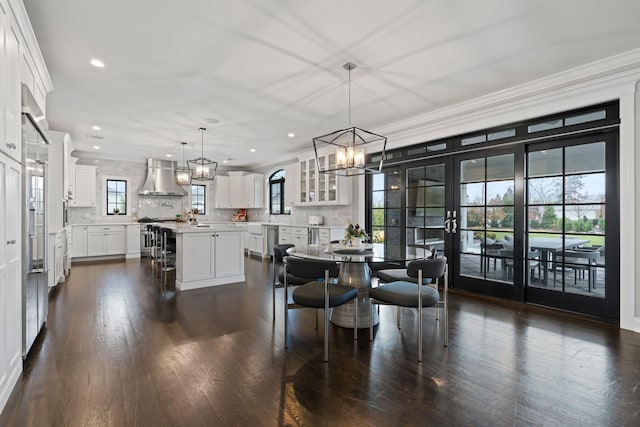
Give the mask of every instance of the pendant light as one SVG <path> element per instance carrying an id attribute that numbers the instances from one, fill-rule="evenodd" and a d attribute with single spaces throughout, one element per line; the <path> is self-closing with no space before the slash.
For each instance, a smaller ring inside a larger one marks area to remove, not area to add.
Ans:
<path id="1" fill-rule="evenodd" d="M 380 173 L 385 155 L 387 138 L 351 125 L 351 71 L 357 67 L 355 63 L 349 62 L 342 66 L 349 74 L 349 128 L 338 130 L 326 135 L 313 138 L 313 142 L 317 165 L 319 173 L 330 173 L 343 176 L 349 176 L 360 175 L 370 173 Z M 376 168 L 368 168 L 365 164 L 365 152 L 362 145 L 382 141 L 382 151 L 379 163 Z M 328 146 L 334 147 L 335 151 L 336 161 L 327 163 L 319 161 L 318 149 L 322 150 Z"/>
<path id="2" fill-rule="evenodd" d="M 201 134 L 201 157 L 187 161 L 192 174 L 192 180 L 201 181 L 210 181 L 214 180 L 216 174 L 218 163 L 209 159 L 204 157 L 204 134 L 207 128 L 200 128 Z"/>
<path id="3" fill-rule="evenodd" d="M 183 186 L 191 184 L 192 176 L 191 171 L 187 165 L 185 161 L 185 146 L 188 144 L 185 142 L 181 142 L 183 154 L 182 158 L 184 166 L 176 167 L 175 171 L 176 181 L 178 185 L 183 185 Z"/>

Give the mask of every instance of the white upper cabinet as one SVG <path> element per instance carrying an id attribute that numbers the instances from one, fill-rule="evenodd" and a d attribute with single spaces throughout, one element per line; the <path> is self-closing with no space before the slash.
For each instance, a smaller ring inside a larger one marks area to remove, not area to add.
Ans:
<path id="1" fill-rule="evenodd" d="M 345 177 L 330 173 L 320 173 L 315 158 L 306 159 L 299 161 L 298 197 L 298 204 L 303 205 L 343 205 L 350 204 L 352 199 L 351 183 L 349 177 Z M 323 169 L 334 169 L 336 166 L 336 153 L 321 155 L 317 158 Z"/>
<path id="2" fill-rule="evenodd" d="M 2 113 L 2 131 L 0 134 L 2 141 L 0 145 L 0 149 L 15 160 L 21 161 L 21 153 L 22 149 L 21 136 L 21 91 L 20 68 L 20 38 L 15 28 L 9 25 L 10 19 L 0 7 L 0 14 L 5 15 L 0 18 L 3 22 L 0 26 L 4 27 L 0 34 L 4 39 L 4 43 L 1 62 L 2 69 L 0 72 L 0 85 L 2 88 L 0 95 L 0 101 Z"/>
<path id="3" fill-rule="evenodd" d="M 230 193 L 229 177 L 217 175 L 215 178 L 215 208 L 230 208 Z"/>
<path id="4" fill-rule="evenodd" d="M 215 208 L 231 208 L 235 209 L 246 208 L 260 208 L 264 207 L 264 176 L 259 174 L 246 174 L 240 171 L 230 171 L 228 176 L 216 176 L 215 181 L 216 194 L 215 195 Z"/>
<path id="5" fill-rule="evenodd" d="M 260 208 L 264 207 L 264 175 L 260 174 L 249 174 L 243 176 L 243 193 L 244 203 L 246 208 Z"/>
<path id="6" fill-rule="evenodd" d="M 96 207 L 97 168 L 96 166 L 84 165 L 74 165 L 74 183 L 75 181 L 73 192 L 74 196 L 71 202 L 70 206 L 75 207 Z"/>

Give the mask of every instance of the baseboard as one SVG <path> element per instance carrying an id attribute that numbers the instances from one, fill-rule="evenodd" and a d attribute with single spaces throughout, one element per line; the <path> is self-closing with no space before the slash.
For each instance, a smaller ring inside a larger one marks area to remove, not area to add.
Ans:
<path id="1" fill-rule="evenodd" d="M 6 386 L 0 390 L 0 412 L 1 414 L 7 402 L 21 375 L 23 365 L 20 360 L 20 362 L 15 364 L 15 368 L 8 375 Z"/>

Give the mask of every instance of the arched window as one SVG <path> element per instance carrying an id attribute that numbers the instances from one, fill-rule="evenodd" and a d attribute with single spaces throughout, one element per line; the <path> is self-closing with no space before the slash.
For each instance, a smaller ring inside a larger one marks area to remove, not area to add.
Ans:
<path id="1" fill-rule="evenodd" d="M 269 213 L 272 215 L 276 215 L 285 214 L 285 203 L 284 199 L 285 191 L 285 169 L 280 169 L 272 174 L 269 179 L 269 198 L 270 202 Z"/>

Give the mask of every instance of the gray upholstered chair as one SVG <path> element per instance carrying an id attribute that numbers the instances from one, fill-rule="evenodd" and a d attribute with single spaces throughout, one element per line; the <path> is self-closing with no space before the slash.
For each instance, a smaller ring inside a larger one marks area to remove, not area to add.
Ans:
<path id="1" fill-rule="evenodd" d="M 373 304 L 397 305 L 398 309 L 397 321 L 399 330 L 401 327 L 401 308 L 405 307 L 418 309 L 418 361 L 422 362 L 422 308 L 442 306 L 444 310 L 444 346 L 448 346 L 448 307 L 447 303 L 448 293 L 447 262 L 445 257 L 411 261 L 407 265 L 406 274 L 415 280 L 409 281 L 401 280 L 387 283 L 369 290 L 370 308 L 373 316 Z M 441 299 L 438 287 L 441 278 L 443 282 L 442 298 Z M 373 340 L 373 325 L 370 325 L 370 340 Z M 424 283 L 425 279 L 431 279 L 428 285 L 418 285 L 418 283 Z"/>
<path id="2" fill-rule="evenodd" d="M 357 288 L 332 283 L 330 278 L 338 276 L 339 270 L 337 263 L 333 261 L 311 260 L 288 256 L 284 261 L 286 272 L 298 277 L 306 278 L 309 282 L 293 289 L 292 295 L 293 303 L 289 303 L 288 288 L 288 274 L 285 275 L 285 323 L 285 348 L 288 348 L 288 313 L 289 309 L 306 308 L 324 309 L 324 361 L 328 362 L 328 342 L 329 308 L 340 306 L 350 301 L 354 300 L 354 340 L 357 339 Z"/>
<path id="3" fill-rule="evenodd" d="M 372 270 L 373 274 L 377 277 L 380 282 L 387 283 L 398 281 L 405 281 L 417 283 L 417 278 L 409 276 L 407 273 L 407 268 L 396 263 L 388 262 L 383 263 L 369 263 L 369 265 Z M 433 247 L 429 247 L 431 254 L 430 258 L 435 258 L 437 255 L 437 250 Z M 423 284 L 431 283 L 431 279 L 425 276 L 423 280 Z M 380 269 L 380 266 L 388 267 Z"/>
<path id="4" fill-rule="evenodd" d="M 285 281 L 285 271 L 283 261 L 287 254 L 286 250 L 296 245 L 290 244 L 280 244 L 274 246 L 273 251 L 272 274 L 272 296 L 273 318 L 275 322 L 276 308 L 276 294 L 275 289 L 284 285 Z M 289 273 L 288 285 L 301 285 L 306 283 L 310 280 L 303 278 L 297 277 Z"/>

